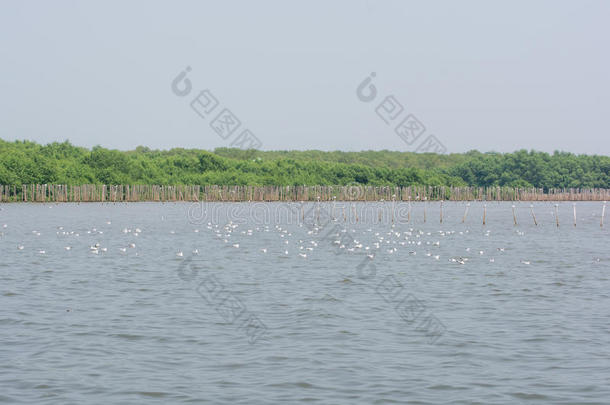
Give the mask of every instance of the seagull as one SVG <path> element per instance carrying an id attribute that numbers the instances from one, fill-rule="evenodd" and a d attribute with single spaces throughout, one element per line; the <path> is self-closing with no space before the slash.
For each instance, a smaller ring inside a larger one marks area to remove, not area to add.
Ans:
<path id="1" fill-rule="evenodd" d="M 521 263 L 527 265 L 531 264 L 530 263 L 530 261 L 526 261 L 522 260 Z"/>
<path id="2" fill-rule="evenodd" d="M 232 246 L 235 248 L 239 248 L 239 244 L 233 244 Z"/>
<path id="3" fill-rule="evenodd" d="M 267 249 L 266 248 L 262 248 L 261 251 L 261 252 L 266 253 L 267 251 Z"/>
<path id="4" fill-rule="evenodd" d="M 24 246 L 23 245 L 19 245 L 17 248 L 19 249 L 17 250 L 23 250 L 24 248 Z"/>
<path id="5" fill-rule="evenodd" d="M 184 252 L 180 251 L 176 253 L 176 256 L 179 257 L 183 257 L 183 253 Z"/>
<path id="6" fill-rule="evenodd" d="M 304 258 L 308 257 L 307 256 L 307 255 L 303 253 L 299 253 L 299 257 L 300 256 Z"/>

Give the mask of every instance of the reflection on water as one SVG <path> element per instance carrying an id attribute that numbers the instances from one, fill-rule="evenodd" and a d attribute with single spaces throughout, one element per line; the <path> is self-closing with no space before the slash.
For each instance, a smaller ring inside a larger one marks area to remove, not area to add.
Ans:
<path id="1" fill-rule="evenodd" d="M 439 202 L 423 206 L 382 204 L 210 204 L 2 204 L 0 214 L 0 402 L 53 404 L 76 403 L 279 403 L 312 402 L 349 404 L 398 402 L 435 403 L 605 403 L 609 397 L 610 363 L 609 235 L 607 227 L 600 227 L 602 203 L 577 203 L 575 227 L 572 203 L 536 203 L 532 211 L 529 203 L 516 204 L 514 217 L 511 203 L 488 203 L 483 223 L 483 203 L 443 203 L 442 222 Z"/>

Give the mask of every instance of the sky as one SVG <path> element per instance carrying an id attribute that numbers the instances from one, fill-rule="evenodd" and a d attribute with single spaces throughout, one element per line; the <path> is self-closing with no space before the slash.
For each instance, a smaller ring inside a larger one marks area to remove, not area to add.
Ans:
<path id="1" fill-rule="evenodd" d="M 524 149 L 610 155 L 610 77 L 610 1 L 519 0 L 503 1 L 309 0 L 201 1 L 40 1 L 0 0 L 0 138 L 6 140 L 25 139 L 43 143 L 68 140 L 77 146 L 101 146 L 125 150 L 141 145 L 156 149 L 177 147 L 209 149 L 245 145 L 244 139 L 263 150 L 424 150 L 455 153 L 471 150 L 507 152 Z"/>

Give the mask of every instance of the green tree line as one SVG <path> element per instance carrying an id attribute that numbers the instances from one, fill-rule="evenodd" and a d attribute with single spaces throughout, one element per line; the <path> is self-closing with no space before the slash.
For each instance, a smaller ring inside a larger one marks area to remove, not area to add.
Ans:
<path id="1" fill-rule="evenodd" d="M 410 152 L 380 151 L 347 152 L 333 151 L 265 151 L 218 148 L 213 151 L 176 148 L 169 150 L 153 150 L 141 146 L 131 151 L 118 151 L 97 146 L 90 149 L 75 146 L 68 142 L 44 144 L 26 141 L 7 142 L 0 139 L 0 184 L 166 184 L 213 185 L 333 185 L 363 184 L 377 186 L 390 185 L 500 186 L 550 188 L 610 188 L 610 157 L 597 155 L 577 155 L 565 152 L 548 153 L 522 150 L 511 153 L 484 153 L 472 151 L 466 153 L 441 155 L 429 153 L 419 154 Z"/>

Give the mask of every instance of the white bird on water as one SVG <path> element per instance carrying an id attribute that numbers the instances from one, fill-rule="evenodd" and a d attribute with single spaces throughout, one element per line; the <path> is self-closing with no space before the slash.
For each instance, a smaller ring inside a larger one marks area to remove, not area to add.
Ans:
<path id="1" fill-rule="evenodd" d="M 183 257 L 183 253 L 184 252 L 180 251 L 176 253 L 176 256 L 179 257 Z"/>
<path id="2" fill-rule="evenodd" d="M 17 248 L 19 249 L 17 250 L 23 250 L 24 248 L 24 246 L 23 245 L 19 245 Z"/>

